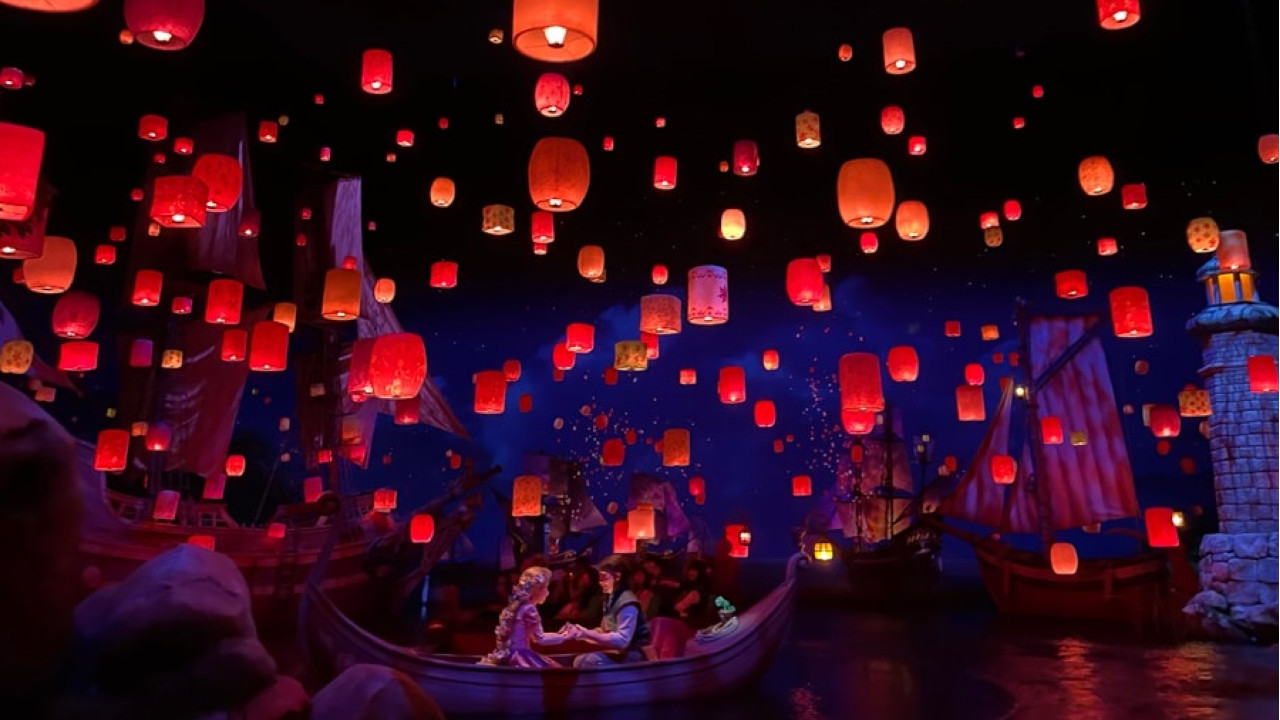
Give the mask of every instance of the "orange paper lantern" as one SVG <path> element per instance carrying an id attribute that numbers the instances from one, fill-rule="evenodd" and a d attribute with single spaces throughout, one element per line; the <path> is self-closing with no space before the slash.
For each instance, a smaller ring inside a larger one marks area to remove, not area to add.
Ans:
<path id="1" fill-rule="evenodd" d="M 359 318 L 362 284 L 362 277 L 360 272 L 354 269 L 334 268 L 326 271 L 322 300 L 321 314 L 323 318 L 338 321 L 351 321 Z"/>
<path id="2" fill-rule="evenodd" d="M 913 200 L 901 201 L 898 206 L 895 218 L 895 226 L 900 238 L 909 241 L 916 241 L 924 239 L 928 233 L 930 225 L 929 217 L 927 208 L 923 202 Z"/>
<path id="3" fill-rule="evenodd" d="M 531 197 L 537 208 L 552 212 L 565 212 L 576 209 L 583 201 L 590 185 L 590 163 L 585 147 L 576 140 L 558 137 L 548 137 L 538 141 L 533 150 L 528 165 L 528 184 Z"/>
<path id="4" fill-rule="evenodd" d="M 455 197 L 456 191 L 456 186 L 452 179 L 445 177 L 437 177 L 433 181 L 430 187 L 429 194 L 430 201 L 434 206 L 443 208 L 451 205 Z"/>
<path id="5" fill-rule="evenodd" d="M 898 27 L 885 31 L 882 38 L 884 67 L 886 72 L 892 75 L 899 75 L 908 73 L 914 70 L 916 66 L 916 57 L 912 33 L 908 28 Z"/>
<path id="6" fill-rule="evenodd" d="M 885 224 L 893 211 L 895 198 L 893 180 L 889 168 L 883 161 L 876 159 L 857 159 L 844 162 L 838 177 L 837 188 L 839 212 L 846 225 L 865 228 L 876 228 Z"/>
<path id="7" fill-rule="evenodd" d="M 535 106 L 539 113 L 547 117 L 557 117 L 566 111 L 571 99 L 571 91 L 570 84 L 566 77 L 558 73 L 543 73 L 538 79 L 535 84 L 534 94 Z"/>
<path id="8" fill-rule="evenodd" d="M 547 62 L 569 62 L 589 56 L 595 49 L 598 30 L 598 0 L 515 0 L 512 12 L 512 44 L 518 52 L 535 60 Z"/>
<path id="9" fill-rule="evenodd" d="M 956 388 L 956 403 L 958 420 L 964 422 L 982 422 L 986 420 L 984 400 L 981 386 L 963 385 Z"/>
<path id="10" fill-rule="evenodd" d="M 1075 575 L 1078 569 L 1079 559 L 1075 546 L 1067 542 L 1054 542 L 1050 548 L 1050 564 L 1055 575 Z"/>
<path id="11" fill-rule="evenodd" d="M 1114 172 L 1110 163 L 1105 156 L 1090 156 L 1081 161 L 1078 168 L 1078 179 L 1081 187 L 1087 195 L 1097 196 L 1107 194 L 1112 190 L 1114 183 Z"/>

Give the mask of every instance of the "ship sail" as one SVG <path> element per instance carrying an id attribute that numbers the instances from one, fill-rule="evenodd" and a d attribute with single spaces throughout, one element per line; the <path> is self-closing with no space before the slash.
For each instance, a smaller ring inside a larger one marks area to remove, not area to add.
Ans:
<path id="1" fill-rule="evenodd" d="M 952 492 L 940 504 L 939 511 L 944 515 L 961 519 L 991 528 L 1002 528 L 1011 532 L 1036 532 L 1036 515 L 1032 515 L 1028 525 L 1022 513 L 1018 513 L 1019 525 L 1012 526 L 1013 515 L 1007 528 L 1005 521 L 1006 495 L 1010 486 L 995 484 L 990 467 L 991 457 L 1010 454 L 1012 416 L 1013 382 L 1003 382 L 1001 395 L 992 422 L 971 462 Z M 1020 462 L 1014 486 L 1026 487 L 1026 463 Z M 1034 503 L 1030 507 L 1034 514 Z"/>
<path id="2" fill-rule="evenodd" d="M 691 524 L 680 506 L 676 492 L 671 483 L 643 473 L 633 473 L 630 478 L 627 508 L 633 510 L 644 504 L 650 505 L 657 513 L 655 522 L 657 538 L 672 539 L 691 529 Z"/>
<path id="3" fill-rule="evenodd" d="M 864 542 L 875 543 L 890 539 L 910 525 L 915 494 L 915 484 L 900 415 L 889 409 L 885 414 L 885 422 L 862 440 L 863 459 L 860 464 L 854 464 L 846 453 L 840 458 L 837 469 L 837 489 L 830 505 L 824 500 L 823 508 L 831 517 L 831 529 L 841 529 L 845 537 L 858 538 Z"/>

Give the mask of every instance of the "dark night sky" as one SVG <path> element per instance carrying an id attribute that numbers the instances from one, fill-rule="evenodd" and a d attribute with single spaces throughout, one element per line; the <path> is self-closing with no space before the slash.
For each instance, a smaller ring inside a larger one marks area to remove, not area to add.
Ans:
<path id="1" fill-rule="evenodd" d="M 0 120 L 32 125 L 48 132 L 45 175 L 59 190 L 49 230 L 77 240 L 82 260 L 76 285 L 115 301 L 127 263 L 104 269 L 85 261 L 111 224 L 132 225 L 136 208 L 127 199 L 157 147 L 135 138 L 138 115 L 153 111 L 170 117 L 172 138 L 214 113 L 243 109 L 252 121 L 290 115 L 279 144 L 252 148 L 257 200 L 265 215 L 261 244 L 271 299 L 287 299 L 292 195 L 325 145 L 333 148 L 332 170 L 364 176 L 367 262 L 401 288 L 394 306 L 407 327 L 426 337 L 432 374 L 481 447 L 510 469 L 526 449 L 587 457 L 620 428 L 693 427 L 695 468 L 664 474 L 654 453 L 631 447 L 626 470 L 656 471 L 679 481 L 696 472 L 708 477 L 707 522 L 750 519 L 764 555 L 780 554 L 813 501 L 789 498 L 789 475 L 812 470 L 818 487 L 830 484 L 838 411 L 830 378 L 840 353 L 913 343 L 923 358 L 920 382 L 885 385 L 889 397 L 905 413 L 907 433 L 933 432 L 941 455 L 971 456 L 984 427 L 955 422 L 953 392 L 966 362 L 986 362 L 988 411 L 997 398 L 991 352 L 1015 350 L 1011 314 L 1017 296 L 1050 311 L 1104 311 L 1109 288 L 1130 283 L 1149 288 L 1157 329 L 1150 340 L 1106 340 L 1119 403 L 1173 402 L 1178 388 L 1195 381 L 1200 352 L 1181 326 L 1205 301 L 1193 274 L 1206 258 L 1188 250 L 1183 228 L 1201 214 L 1248 233 L 1264 300 L 1276 300 L 1277 171 L 1256 157 L 1257 137 L 1277 130 L 1276 4 L 1223 0 L 1144 3 L 1142 21 L 1126 31 L 1103 31 L 1090 0 L 1048 3 L 962 0 L 883 2 L 604 2 L 597 53 L 564 67 L 539 64 L 485 38 L 490 27 L 511 28 L 508 1 L 213 1 L 194 45 L 177 54 L 119 44 L 120 3 L 106 0 L 89 12 L 57 18 L 0 7 L 0 65 L 15 65 L 39 78 L 35 88 L 0 93 Z M 614 340 L 635 338 L 639 296 L 650 291 L 653 263 L 671 267 L 669 290 L 683 296 L 685 270 L 706 262 L 729 267 L 732 320 L 720 328 L 684 327 L 646 372 L 608 388 L 600 380 Z M 841 162 L 879 156 L 892 166 L 899 198 L 924 200 L 933 222 L 927 240 L 904 244 L 889 225 L 879 231 L 880 253 L 865 257 L 835 209 L 835 179 Z M 547 134 L 579 138 L 591 153 L 592 185 L 582 208 L 556 218 L 557 238 L 544 258 L 531 255 L 525 166 L 533 142 Z M 1189 420 L 1166 458 L 1135 414 L 1124 421 L 1143 503 L 1203 501 L 1212 480 L 1178 472 L 1183 455 L 1207 468 L 1207 445 Z M 360 482 L 400 485 L 407 504 L 435 491 L 448 439 L 423 429 L 392 428 L 388 418 L 373 451 L 395 457 Z M 783 280 L 788 259 L 831 253 L 834 311 L 823 315 L 788 303 Z M 470 375 L 509 358 L 525 363 L 503 417 L 471 413 Z M 251 377 L 240 422 L 269 434 L 292 403 L 289 379 Z M 54 302 L 5 281 L 0 294 L 46 357 L 57 357 L 47 315 Z M 550 347 L 574 320 L 597 324 L 597 349 L 559 384 L 550 381 Z M 106 365 L 85 380 L 91 396 L 82 404 L 61 398 L 54 411 L 79 427 L 96 428 L 115 391 L 114 371 Z M 533 82 L 551 69 L 586 87 L 560 119 L 543 118 L 533 109 Z M 881 67 L 880 34 L 898 24 L 913 29 L 919 65 L 911 75 L 889 77 Z M 395 53 L 395 90 L 380 98 L 358 90 L 360 52 L 376 45 Z M 1105 154 L 1116 168 L 1116 191 L 1086 198 L 1075 179 L 1080 158 Z M 1023 220 L 1004 223 L 1005 245 L 986 249 L 977 217 L 1012 197 L 1023 202 Z M 724 407 L 714 397 L 715 370 L 730 363 L 747 367 L 749 403 Z M 751 179 L 717 172 L 741 137 L 760 143 L 761 171 Z M 480 234 L 480 207 L 492 202 L 517 207 L 517 231 L 501 239 Z M 576 275 L 576 250 L 587 243 L 606 247 L 609 282 L 593 285 Z M 1052 275 L 1070 267 L 1088 271 L 1092 294 L 1070 303 L 1053 298 Z M 822 116 L 823 144 L 813 151 L 795 147 L 793 117 L 807 108 Z M 444 258 L 461 263 L 460 287 L 446 292 L 423 289 L 430 262 Z M 652 159 L 661 153 L 679 157 L 679 186 L 667 194 L 651 188 Z M 715 237 L 721 211 L 729 206 L 747 211 L 748 236 L 735 244 Z M 456 179 L 459 199 L 445 211 L 428 206 L 426 188 L 438 174 Z M 588 464 L 602 500 L 621 499 L 624 473 Z M 897 137 L 879 132 L 879 110 L 889 103 L 905 108 L 908 129 Z M 1144 211 L 1121 210 L 1119 186 L 1145 181 L 1150 203 Z M 777 400 L 780 424 L 765 431 L 751 423 L 752 400 Z M 584 404 L 612 414 L 611 429 L 598 433 L 577 411 Z M 769 346 L 781 351 L 782 370 L 764 373 L 758 353 Z M 1108 234 L 1122 243 L 1117 257 L 1097 257 L 1093 243 Z M 1001 323 L 1002 341 L 983 344 L 975 332 L 980 323 Z M 926 135 L 928 154 L 907 156 L 907 135 Z M 417 131 L 416 148 L 394 147 L 398 127 Z M 941 337 L 947 318 L 965 322 L 963 339 Z M 699 386 L 677 385 L 680 367 L 697 367 Z M 783 455 L 772 454 L 771 441 L 792 432 L 797 439 Z M 514 412 L 516 396 L 534 393 L 534 413 Z M 855 48 L 852 62 L 839 63 L 835 49 L 846 41 Z M 496 519 L 476 530 L 476 539 L 496 535 Z M 1138 358 L 1152 360 L 1149 376 L 1133 374 Z M 617 151 L 601 152 L 604 135 L 616 137 Z"/>

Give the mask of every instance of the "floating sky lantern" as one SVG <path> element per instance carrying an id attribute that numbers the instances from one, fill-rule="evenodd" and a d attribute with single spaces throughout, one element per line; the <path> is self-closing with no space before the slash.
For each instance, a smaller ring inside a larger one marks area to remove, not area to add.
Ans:
<path id="1" fill-rule="evenodd" d="M 799 147 L 807 149 L 819 147 L 821 143 L 820 118 L 817 113 L 806 110 L 796 116 L 795 122 L 796 142 Z"/>
<path id="2" fill-rule="evenodd" d="M 130 439 L 129 432 L 121 429 L 104 429 L 99 432 L 94 454 L 93 469 L 97 471 L 118 473 L 126 469 Z"/>
<path id="3" fill-rule="evenodd" d="M 1049 415 L 1041 418 L 1040 423 L 1041 440 L 1044 445 L 1059 445 L 1063 444 L 1065 438 L 1061 418 L 1057 416 Z"/>
<path id="4" fill-rule="evenodd" d="M 564 75 L 549 72 L 541 75 L 535 83 L 534 96 L 535 106 L 539 113 L 547 117 L 558 117 L 566 111 L 571 99 L 571 92 L 570 83 Z"/>
<path id="5" fill-rule="evenodd" d="M 720 402 L 724 404 L 738 404 L 746 402 L 747 398 L 745 369 L 740 366 L 726 366 L 721 368 L 719 372 L 718 391 Z"/>
<path id="6" fill-rule="evenodd" d="M 888 135 L 897 135 L 903 132 L 905 125 L 905 113 L 901 107 L 894 105 L 890 105 L 883 108 L 880 115 L 880 124 L 883 132 Z"/>
<path id="7" fill-rule="evenodd" d="M 268 320 L 261 320 L 254 324 L 250 341 L 249 370 L 263 372 L 283 372 L 287 367 L 289 328 L 283 324 Z"/>
<path id="8" fill-rule="evenodd" d="M 570 323 L 566 329 L 566 335 L 565 346 L 568 351 L 574 353 L 590 353 L 594 348 L 594 341 L 595 329 L 593 325 L 585 323 Z"/>
<path id="9" fill-rule="evenodd" d="M 676 188 L 678 166 L 676 158 L 669 156 L 660 156 L 655 159 L 653 175 L 653 184 L 655 188 L 662 190 L 670 190 Z"/>
<path id="10" fill-rule="evenodd" d="M 856 352 L 843 354 L 839 359 L 838 374 L 842 410 L 861 411 L 884 411 L 885 403 L 880 372 L 880 360 L 875 354 L 863 352 Z"/>
<path id="11" fill-rule="evenodd" d="M 719 325 L 729 322 L 729 310 L 728 271 L 724 267 L 713 265 L 704 265 L 691 268 L 688 273 L 688 283 L 686 317 L 690 324 L 699 325 Z"/>
<path id="12" fill-rule="evenodd" d="M 1147 207 L 1147 194 L 1145 184 L 1141 183 L 1124 184 L 1121 189 L 1121 195 L 1123 208 L 1127 210 L 1138 210 Z"/>
<path id="13" fill-rule="evenodd" d="M 1140 287 L 1129 286 L 1115 289 L 1109 294 L 1113 328 L 1116 336 L 1124 338 L 1142 338 L 1151 336 L 1153 332 L 1153 324 L 1149 298 L 1146 290 Z"/>
<path id="14" fill-rule="evenodd" d="M 678 334 L 681 330 L 682 311 L 680 298 L 674 295 L 660 294 L 649 294 L 641 297 L 640 308 L 640 332 L 658 335 Z"/>
<path id="15" fill-rule="evenodd" d="M 518 52 L 533 59 L 548 62 L 569 62 L 583 58 L 593 53 L 597 41 L 599 8 L 597 0 L 515 0 L 512 12 L 512 44 Z"/>
<path id="16" fill-rule="evenodd" d="M 635 509 L 629 511 L 627 516 L 628 536 L 634 540 L 651 540 L 655 538 L 655 508 L 650 504 L 642 503 Z"/>
<path id="17" fill-rule="evenodd" d="M 34 346 L 30 341 L 13 339 L 5 342 L 0 346 L 0 373 L 11 374 L 24 374 L 29 370 L 34 359 Z"/>
<path id="18" fill-rule="evenodd" d="M 927 151 L 927 138 L 924 136 L 911 136 L 908 140 L 908 151 L 909 155 L 916 156 L 924 155 Z"/>
<path id="19" fill-rule="evenodd" d="M 638 340 L 628 340 L 615 343 L 614 362 L 613 366 L 616 370 L 626 372 L 645 371 L 648 367 L 648 348 L 644 343 Z"/>
<path id="20" fill-rule="evenodd" d="M 25 221 L 30 217 L 35 204 L 35 199 L 45 140 L 45 134 L 40 130 L 10 123 L 0 123 L 0 221 Z M 0 256 L 16 259 L 23 259 L 32 255 L 17 252 L 16 247 L 0 248 Z"/>
<path id="21" fill-rule="evenodd" d="M 896 382 L 915 382 L 919 375 L 919 355 L 913 346 L 892 346 L 887 355 L 886 362 L 890 379 Z"/>
<path id="22" fill-rule="evenodd" d="M 351 321 L 359 318 L 361 307 L 360 303 L 362 279 L 359 270 L 338 267 L 326 271 L 322 300 L 321 314 L 323 318 L 338 321 Z"/>
<path id="23" fill-rule="evenodd" d="M 572 370 L 576 364 L 576 354 L 570 351 L 564 343 L 558 343 L 553 346 L 552 353 L 552 365 L 555 370 L 560 371 L 565 371 Z"/>
<path id="24" fill-rule="evenodd" d="M 605 272 L 605 252 L 603 247 L 596 245 L 586 245 L 579 249 L 577 264 L 578 271 L 581 277 L 591 280 L 601 278 Z"/>
<path id="25" fill-rule="evenodd" d="M 996 454 L 991 457 L 989 462 L 991 477 L 996 484 L 1008 485 L 1013 483 L 1016 477 L 1017 469 L 1017 462 L 1012 456 L 1005 454 Z"/>
<path id="26" fill-rule="evenodd" d="M 680 385 L 697 385 L 697 373 L 695 368 L 682 368 L 678 374 L 678 381 Z"/>
<path id="27" fill-rule="evenodd" d="M 1081 187 L 1087 195 L 1095 196 L 1107 194 L 1111 191 L 1114 185 L 1114 172 L 1110 163 L 1105 156 L 1090 156 L 1081 161 L 1078 168 L 1078 179 Z"/>
<path id="28" fill-rule="evenodd" d="M 566 212 L 575 209 L 582 203 L 590 185 L 590 163 L 585 147 L 576 140 L 558 137 L 548 137 L 538 141 L 533 150 L 528 165 L 528 182 L 531 198 L 538 208 L 552 212 Z"/>
<path id="29" fill-rule="evenodd" d="M 391 93 L 393 86 L 393 55 L 388 51 L 376 48 L 365 50 L 362 57 L 361 87 L 366 93 L 378 95 Z"/>
<path id="30" fill-rule="evenodd" d="M 664 431 L 662 441 L 662 463 L 664 467 L 687 467 L 690 463 L 691 450 L 690 445 L 690 431 L 683 428 L 669 428 Z"/>
<path id="31" fill-rule="evenodd" d="M 65 292 L 74 280 L 78 256 L 76 246 L 71 239 L 59 236 L 45 236 L 43 255 L 24 259 L 22 267 L 24 282 L 31 291 L 42 294 L 59 294 Z"/>
<path id="32" fill-rule="evenodd" d="M 973 386 L 980 386 L 984 384 L 985 378 L 985 372 L 983 366 L 979 363 L 967 363 L 964 369 L 964 377 L 966 384 Z"/>
<path id="33" fill-rule="evenodd" d="M 458 263 L 450 261 L 436 261 L 431 266 L 429 274 L 429 283 L 432 288 L 445 289 L 456 287 L 458 282 Z"/>
<path id="34" fill-rule="evenodd" d="M 1264 164 L 1277 164 L 1280 160 L 1280 135 L 1274 134 L 1267 134 L 1260 137 L 1257 146 L 1258 155 Z"/>
<path id="35" fill-rule="evenodd" d="M 204 183 L 208 190 L 207 206 L 208 212 L 215 213 L 227 212 L 239 201 L 243 184 L 243 170 L 238 160 L 227 155 L 209 153 L 200 156 L 195 163 L 191 175 Z"/>
<path id="36" fill-rule="evenodd" d="M 986 418 L 982 386 L 962 385 L 956 388 L 956 403 L 958 420 L 962 422 L 984 422 Z"/>
<path id="37" fill-rule="evenodd" d="M 154 180 L 150 218 L 164 227 L 177 228 L 196 228 L 203 227 L 209 207 L 209 188 L 200 178 L 189 176 L 161 176 Z"/>
<path id="38" fill-rule="evenodd" d="M 82 339 L 88 337 L 97 326 L 100 314 L 100 303 L 96 295 L 82 291 L 73 290 L 62 295 L 54 306 L 51 320 L 54 334 L 59 337 L 71 339 Z"/>
<path id="39" fill-rule="evenodd" d="M 131 341 L 130 348 L 128 355 L 128 365 L 131 367 L 150 367 L 154 358 L 154 343 L 150 339 L 142 338 L 136 338 Z"/>
<path id="40" fill-rule="evenodd" d="M 1057 297 L 1067 299 L 1077 299 L 1086 297 L 1088 293 L 1087 277 L 1084 271 L 1078 270 L 1065 270 L 1055 274 L 1055 289 Z"/>
<path id="41" fill-rule="evenodd" d="M 1164 507 L 1152 507 L 1145 510 L 1144 517 L 1147 533 L 1148 545 L 1153 548 L 1179 548 L 1180 542 L 1177 526 L 1175 522 L 1175 513 L 1172 508 Z"/>
<path id="42" fill-rule="evenodd" d="M 443 208 L 451 205 L 454 200 L 456 192 L 455 182 L 452 179 L 444 177 L 437 177 L 433 181 L 430 187 L 429 194 L 430 201 L 432 205 Z"/>
<path id="43" fill-rule="evenodd" d="M 754 405 L 753 412 L 753 416 L 756 426 L 762 428 L 767 428 L 775 426 L 777 415 L 776 404 L 771 400 L 758 400 Z"/>
<path id="44" fill-rule="evenodd" d="M 1245 360 L 1251 393 L 1275 393 L 1280 391 L 1280 368 L 1278 368 L 1276 357 L 1268 355 L 1251 355 Z"/>
<path id="45" fill-rule="evenodd" d="M 220 357 L 223 362 L 241 362 L 247 357 L 249 341 L 248 331 L 238 328 L 226 328 L 223 332 L 220 348 Z"/>
<path id="46" fill-rule="evenodd" d="M 897 27 L 885 31 L 882 37 L 884 68 L 887 73 L 893 75 L 900 75 L 909 73 L 916 68 L 916 56 L 913 37 L 910 29 L 903 27 Z"/>
<path id="47" fill-rule="evenodd" d="M 669 278 L 669 271 L 666 265 L 656 264 L 651 268 L 651 281 L 656 285 L 661 286 L 666 284 Z"/>
<path id="48" fill-rule="evenodd" d="M 856 159 L 845 162 L 839 173 L 837 185 L 838 204 L 841 216 L 847 225 L 864 228 L 876 228 L 885 224 L 893 211 L 895 198 L 893 180 L 889 168 L 883 161 L 876 159 Z"/>
<path id="49" fill-rule="evenodd" d="M 1139 21 L 1141 16 L 1139 0 L 1097 0 L 1097 5 L 1099 24 L 1103 29 L 1112 30 L 1124 29 L 1134 25 Z"/>
<path id="50" fill-rule="evenodd" d="M 961 336 L 962 329 L 960 321 L 956 320 L 949 320 L 944 322 L 944 336 L 950 338 L 955 338 Z"/>
<path id="51" fill-rule="evenodd" d="M 1219 243 L 1216 253 L 1220 268 L 1231 271 L 1251 269 L 1251 261 L 1246 233 L 1239 230 L 1220 231 Z"/>
<path id="52" fill-rule="evenodd" d="M 745 215 L 741 209 L 731 208 L 723 211 L 721 216 L 719 233 L 721 237 L 727 240 L 735 241 L 740 239 L 745 235 L 746 223 Z"/>
<path id="53" fill-rule="evenodd" d="M 425 544 L 429 543 L 434 539 L 435 531 L 435 521 L 432 515 L 425 513 L 419 513 L 412 516 L 409 529 L 409 534 L 411 542 L 415 544 Z"/>
<path id="54" fill-rule="evenodd" d="M 786 272 L 786 287 L 788 295 L 792 303 L 799 306 L 810 306 L 817 302 L 821 297 L 824 281 L 821 270 L 816 260 L 812 258 L 799 258 L 789 261 Z"/>
<path id="55" fill-rule="evenodd" d="M 487 370 L 476 373 L 475 380 L 474 411 L 478 414 L 504 414 L 507 388 L 505 376 L 501 370 Z"/>
<path id="56" fill-rule="evenodd" d="M 878 238 L 874 232 L 866 231 L 860 235 L 859 243 L 861 251 L 865 254 L 873 254 L 877 251 L 879 246 L 878 242 Z"/>
<path id="57" fill-rule="evenodd" d="M 531 217 L 531 231 L 532 239 L 535 244 L 545 244 L 554 242 L 555 238 L 554 216 L 550 212 L 544 211 L 535 211 Z"/>
<path id="58" fill-rule="evenodd" d="M 1220 240 L 1220 228 L 1212 217 L 1198 217 L 1189 221 L 1186 230 L 1187 243 L 1193 252 L 1203 254 L 1217 251 Z"/>
<path id="59" fill-rule="evenodd" d="M 928 233 L 930 225 L 928 210 L 924 202 L 913 200 L 907 200 L 899 203 L 895 217 L 895 226 L 900 238 L 909 241 L 916 241 L 924 239 Z"/>
<path id="60" fill-rule="evenodd" d="M 1050 548 L 1050 562 L 1051 568 L 1055 575 L 1074 575 L 1078 571 L 1079 559 L 1075 546 L 1068 542 L 1054 542 Z"/>
<path id="61" fill-rule="evenodd" d="M 777 349 L 768 349 L 762 352 L 762 364 L 764 369 L 768 371 L 773 371 L 778 369 L 780 362 L 780 357 Z"/>
<path id="62" fill-rule="evenodd" d="M 143 46 L 161 50 L 175 51 L 185 48 L 195 39 L 204 19 L 205 0 L 125 0 L 123 9 L 126 25 L 136 41 Z"/>
<path id="63" fill-rule="evenodd" d="M 732 168 L 735 175 L 744 176 L 753 176 L 757 173 L 759 165 L 759 154 L 757 142 L 750 140 L 739 140 L 734 142 L 732 158 Z"/>
<path id="64" fill-rule="evenodd" d="M 219 278 L 211 281 L 208 287 L 204 319 L 206 323 L 233 325 L 239 324 L 242 315 L 243 293 L 243 284 L 238 281 L 227 278 Z"/>
<path id="65" fill-rule="evenodd" d="M 482 210 L 482 232 L 492 235 L 503 235 L 510 234 L 514 229 L 514 209 L 509 206 L 498 204 L 484 206 Z"/>
<path id="66" fill-rule="evenodd" d="M 1109 237 L 1098 238 L 1097 245 L 1097 255 L 1105 257 L 1112 256 L 1118 253 L 1118 242 L 1115 238 Z"/>
<path id="67" fill-rule="evenodd" d="M 847 44 L 841 44 L 838 49 L 838 57 L 841 62 L 848 62 L 853 56 L 853 49 L 851 45 Z"/>

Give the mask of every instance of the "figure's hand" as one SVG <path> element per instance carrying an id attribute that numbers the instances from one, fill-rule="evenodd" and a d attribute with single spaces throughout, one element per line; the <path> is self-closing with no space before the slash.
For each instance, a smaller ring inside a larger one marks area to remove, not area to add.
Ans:
<path id="1" fill-rule="evenodd" d="M 577 639 L 580 635 L 581 628 L 577 625 L 573 623 L 566 623 L 560 633 L 569 639 Z"/>

